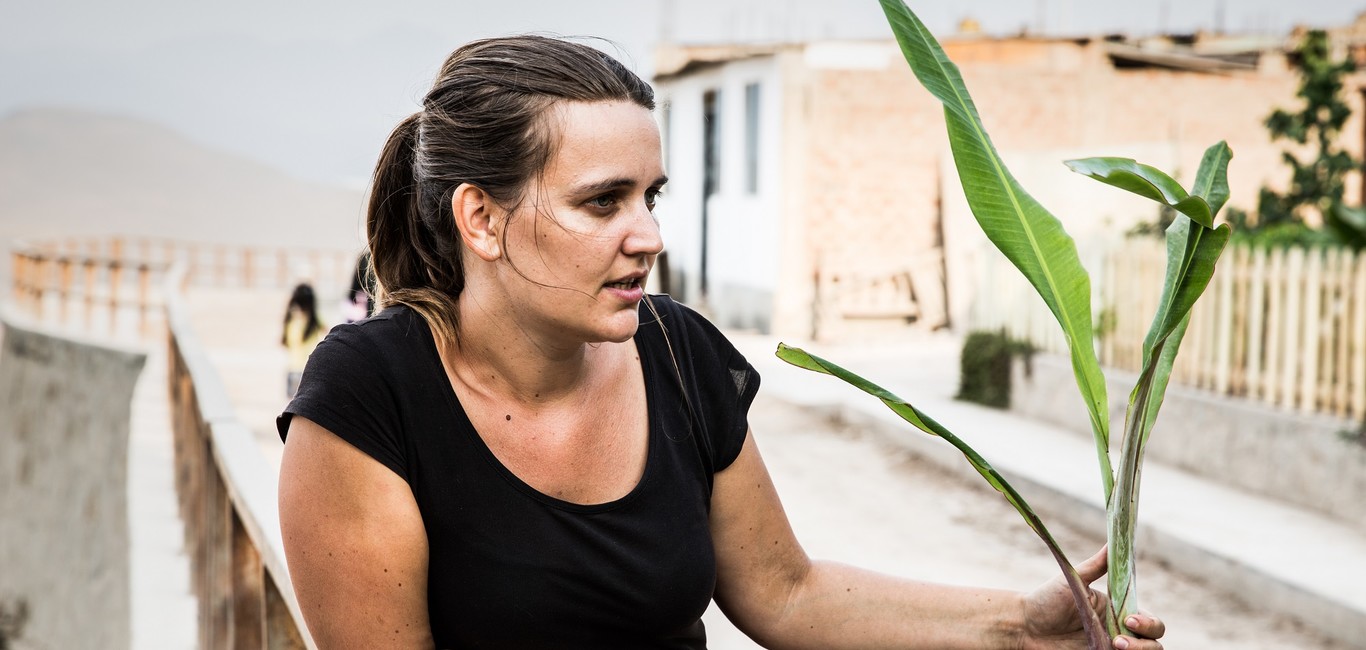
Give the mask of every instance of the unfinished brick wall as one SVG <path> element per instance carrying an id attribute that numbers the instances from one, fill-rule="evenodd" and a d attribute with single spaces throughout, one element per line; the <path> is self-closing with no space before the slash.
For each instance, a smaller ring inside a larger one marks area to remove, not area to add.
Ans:
<path id="1" fill-rule="evenodd" d="M 1226 139 L 1236 154 L 1230 168 L 1231 206 L 1253 211 L 1260 187 L 1283 188 L 1289 174 L 1280 157 L 1286 143 L 1272 143 L 1262 122 L 1275 108 L 1297 108 L 1297 75 L 1274 61 L 1261 70 L 1211 73 L 1155 68 L 1115 68 L 1100 42 L 1009 39 L 949 41 L 944 47 L 959 67 L 999 151 L 1006 157 L 1061 167 L 1062 159 L 1074 155 L 1125 155 L 1126 150 L 1170 152 L 1152 162 L 1188 185 L 1207 146 Z M 950 165 L 941 105 L 922 88 L 897 52 L 885 69 L 809 70 L 799 77 L 801 105 L 787 111 L 805 130 L 797 156 L 806 161 L 792 191 L 803 197 L 797 203 L 811 262 L 824 268 L 886 269 L 916 264 L 917 254 L 938 253 L 942 193 L 962 193 L 955 179 L 944 180 L 942 165 Z M 1355 115 L 1339 140 L 1354 157 L 1362 154 L 1362 122 Z M 1361 111 L 1360 76 L 1348 85 L 1347 97 L 1358 115 Z M 1127 216 L 1106 226 L 1116 235 L 1145 214 Z M 1359 181 L 1351 179 L 1348 196 L 1356 196 Z M 1096 219 L 1083 208 L 1073 219 Z"/>

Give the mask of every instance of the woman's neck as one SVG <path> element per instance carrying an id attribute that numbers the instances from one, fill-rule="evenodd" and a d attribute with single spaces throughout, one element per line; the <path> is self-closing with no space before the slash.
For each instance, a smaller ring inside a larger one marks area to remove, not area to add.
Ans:
<path id="1" fill-rule="evenodd" d="M 458 300 L 459 326 L 456 341 L 438 341 L 446 368 L 463 384 L 484 397 L 514 400 L 525 405 L 553 403 L 573 396 L 600 378 L 600 371 L 619 346 L 609 343 L 568 342 L 532 329 L 506 316 L 511 312 L 486 303 L 477 296 L 465 294 Z"/>

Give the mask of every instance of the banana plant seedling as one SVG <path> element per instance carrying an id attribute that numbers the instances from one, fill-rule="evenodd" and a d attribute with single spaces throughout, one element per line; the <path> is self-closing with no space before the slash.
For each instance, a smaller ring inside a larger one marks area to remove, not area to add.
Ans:
<path id="1" fill-rule="evenodd" d="M 1090 281 L 1073 241 L 1057 218 L 1031 197 L 1010 173 L 990 140 L 958 69 L 926 27 L 902 0 L 879 0 L 901 49 L 919 82 L 942 103 L 950 145 L 969 207 L 988 239 L 1019 269 L 1046 303 L 1064 332 L 1076 380 L 1088 412 L 1107 510 L 1109 608 L 1103 621 L 1088 605 L 1087 588 L 1040 518 L 1011 485 L 967 443 L 905 400 L 850 371 L 799 348 L 779 344 L 777 356 L 793 365 L 836 377 L 877 398 L 916 428 L 949 442 L 1018 511 L 1057 561 L 1074 596 L 1091 649 L 1110 648 L 1109 638 L 1128 631 L 1122 621 L 1138 610 L 1134 540 L 1143 453 L 1169 380 L 1175 356 L 1188 325 L 1192 307 L 1208 285 L 1231 231 L 1227 225 L 1214 226 L 1215 217 L 1228 198 L 1227 167 L 1233 153 L 1223 141 L 1206 149 L 1190 192 L 1165 172 L 1130 159 L 1104 157 L 1065 161 L 1073 171 L 1173 208 L 1178 216 L 1166 232 L 1167 265 L 1159 306 L 1143 345 L 1142 371 L 1129 399 L 1119 450 L 1118 467 L 1112 464 L 1108 406 L 1104 377 L 1094 350 Z"/>

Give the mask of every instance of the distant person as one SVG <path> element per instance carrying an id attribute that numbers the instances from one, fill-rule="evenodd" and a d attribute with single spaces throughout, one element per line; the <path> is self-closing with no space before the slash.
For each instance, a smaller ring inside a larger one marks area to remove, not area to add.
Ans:
<path id="1" fill-rule="evenodd" d="M 611 57 L 586 45 L 534 35 L 473 41 L 449 56 L 420 109 L 394 129 L 375 169 L 366 227 L 381 312 L 362 322 L 335 327 L 310 360 L 298 393 L 276 423 L 285 442 L 279 486 L 280 523 L 291 578 L 305 622 L 320 648 L 679 649 L 706 649 L 702 615 L 713 599 L 738 628 L 769 648 L 925 648 L 1083 650 L 1080 616 L 1060 575 L 1031 593 L 933 584 L 810 559 L 793 534 L 746 416 L 759 387 L 758 373 L 715 326 L 681 303 L 643 291 L 663 244 L 654 208 L 666 179 L 651 87 Z M 1138 614 L 1127 621 L 1144 638 L 1117 637 L 1116 649 L 1159 650 L 1162 621 Z M 1077 566 L 1088 584 L 1106 570 L 1103 551 Z M 1106 608 L 1105 596 L 1092 591 L 1093 608 Z"/>
<path id="2" fill-rule="evenodd" d="M 370 253 L 368 249 L 359 256 L 355 270 L 351 277 L 351 285 L 342 306 L 345 322 L 351 323 L 368 317 L 374 313 L 375 279 L 371 263 Z"/>
<path id="3" fill-rule="evenodd" d="M 287 372 L 286 397 L 293 398 L 297 392 L 306 363 L 310 355 L 325 335 L 326 329 L 317 314 L 315 294 L 311 286 L 305 282 L 296 286 L 291 295 L 284 319 L 282 342 L 287 352 Z"/>

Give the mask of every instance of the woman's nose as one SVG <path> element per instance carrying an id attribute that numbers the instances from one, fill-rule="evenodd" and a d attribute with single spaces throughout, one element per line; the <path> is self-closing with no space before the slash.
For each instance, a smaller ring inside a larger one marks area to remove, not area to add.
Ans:
<path id="1" fill-rule="evenodd" d="M 624 242 L 623 248 L 625 253 L 629 255 L 637 255 L 641 254 L 654 255 L 663 250 L 663 243 L 658 222 L 652 211 L 642 205 L 632 219 L 630 229 Z"/>

